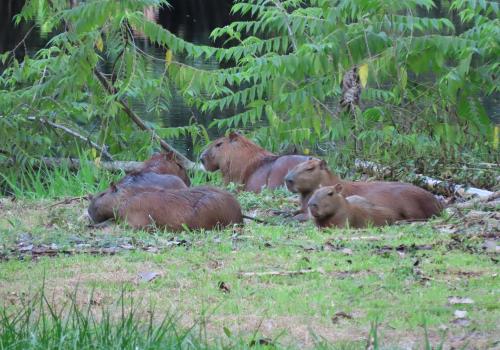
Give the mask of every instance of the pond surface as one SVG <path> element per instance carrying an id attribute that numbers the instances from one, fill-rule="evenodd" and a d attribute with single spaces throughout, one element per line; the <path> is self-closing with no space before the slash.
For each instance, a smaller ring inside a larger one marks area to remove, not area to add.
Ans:
<path id="1" fill-rule="evenodd" d="M 230 23 L 235 17 L 230 15 L 232 0 L 169 0 L 171 7 L 147 11 L 146 15 L 184 40 L 198 44 L 215 45 L 208 37 L 213 29 Z M 24 44 L 17 48 L 16 53 L 19 58 L 26 54 L 33 54 L 45 45 L 48 39 L 47 34 L 42 32 L 39 27 L 32 28 L 33 24 L 23 23 L 17 27 L 13 25 L 12 17 L 21 11 L 24 1 L 10 0 L 0 0 L 0 53 L 14 49 L 30 31 Z M 148 113 L 143 105 L 135 103 L 132 107 L 136 113 L 145 119 L 158 122 L 162 127 L 171 127 L 189 125 L 192 116 L 201 124 L 207 126 L 212 120 L 210 116 L 201 113 L 195 109 L 187 106 L 173 88 L 172 93 L 173 97 L 170 103 L 169 110 L 162 112 L 160 116 Z M 137 45 L 148 54 L 160 58 L 164 58 L 164 53 L 135 32 Z M 169 140 L 177 148 L 192 158 L 192 147 L 189 136 L 185 139 Z M 214 60 L 190 60 L 188 64 L 205 69 L 219 69 L 219 64 Z M 163 62 L 153 61 L 150 67 L 155 71 L 163 71 Z M 217 135 L 218 130 L 211 130 L 212 137 Z M 73 4 L 77 4 L 79 0 L 68 0 Z"/>

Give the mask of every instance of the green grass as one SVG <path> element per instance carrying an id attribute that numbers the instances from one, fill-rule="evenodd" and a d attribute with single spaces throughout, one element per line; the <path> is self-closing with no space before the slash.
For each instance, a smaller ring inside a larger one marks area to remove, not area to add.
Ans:
<path id="1" fill-rule="evenodd" d="M 485 234 L 494 234 L 494 227 L 486 219 L 478 222 L 447 216 L 428 222 L 362 230 L 317 230 L 311 223 L 299 224 L 272 214 L 272 209 L 291 210 L 298 206 L 297 199 L 284 190 L 259 194 L 241 193 L 237 195 L 245 213 L 262 218 L 273 224 L 266 225 L 249 222 L 243 228 L 183 233 L 159 232 L 153 234 L 131 231 L 127 227 L 116 225 L 101 229 L 89 229 L 84 213 L 88 202 L 81 200 L 67 204 L 53 199 L 39 199 L 35 190 L 29 197 L 0 198 L 0 328 L 0 348 L 107 348 L 112 345 L 117 348 L 248 348 L 253 340 L 268 338 L 279 348 L 364 349 L 370 334 L 376 332 L 376 348 L 437 348 L 444 338 L 444 346 L 490 348 L 496 346 L 500 315 L 498 254 L 484 249 Z M 452 296 L 473 298 L 474 304 L 452 305 L 447 299 Z M 258 273 L 309 270 L 314 272 L 294 275 L 269 276 Z M 57 193 L 73 196 L 81 194 L 76 184 Z M 145 272 L 154 272 L 159 275 L 148 283 L 139 276 Z M 465 322 L 455 320 L 455 310 L 468 311 Z M 134 300 L 134 308 L 122 315 L 122 300 L 128 305 Z M 103 185 L 95 182 L 90 186 L 81 181 L 80 188 L 98 188 Z M 35 254 L 36 248 L 41 252 L 53 249 L 57 255 Z M 220 289 L 220 281 L 229 287 L 229 293 Z M 57 310 L 56 317 L 48 311 L 49 305 Z M 200 183 L 207 179 L 200 174 L 195 182 Z M 46 309 L 45 320 L 41 319 L 42 307 Z M 252 276 L 243 276 L 243 272 L 256 273 Z M 31 312 L 32 318 L 21 318 Z"/>

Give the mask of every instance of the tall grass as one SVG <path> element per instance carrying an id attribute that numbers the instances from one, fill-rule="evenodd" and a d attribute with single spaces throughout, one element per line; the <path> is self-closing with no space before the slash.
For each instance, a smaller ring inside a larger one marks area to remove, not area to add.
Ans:
<path id="1" fill-rule="evenodd" d="M 0 189 L 3 194 L 10 194 L 20 198 L 35 199 L 61 197 L 64 196 L 79 196 L 98 191 L 108 186 L 110 182 L 121 176 L 122 173 L 113 174 L 103 170 L 84 157 L 80 157 L 80 168 L 72 171 L 68 165 L 63 165 L 54 168 L 50 168 L 44 165 L 30 166 L 21 170 L 13 168 L 8 168 L 5 172 L 0 174 Z"/>
<path id="2" fill-rule="evenodd" d="M 206 325 L 210 316 L 201 311 L 200 321 L 189 327 L 181 327 L 178 323 L 179 318 L 172 313 L 162 316 L 155 314 L 153 305 L 144 306 L 144 302 L 136 303 L 122 291 L 116 301 L 109 306 L 96 306 L 92 292 L 86 302 L 77 302 L 77 288 L 71 295 L 65 294 L 66 302 L 55 303 L 46 296 L 43 285 L 40 291 L 27 298 L 21 299 L 19 305 L 0 304 L 0 350 L 61 349 L 128 349 L 132 350 L 153 349 L 271 349 L 300 348 L 299 346 L 287 347 L 279 343 L 277 339 L 260 338 L 258 329 L 250 332 L 248 336 L 234 335 L 224 326 L 223 330 L 226 336 L 208 335 Z M 333 349 L 369 349 L 376 350 L 387 347 L 380 345 L 378 334 L 379 323 L 375 321 L 371 325 L 367 340 L 345 341 L 333 343 L 312 334 L 315 340 L 314 349 L 320 350 Z M 423 344 L 425 349 L 443 349 L 444 336 L 435 348 L 431 344 L 424 320 L 424 339 Z"/>
<path id="3" fill-rule="evenodd" d="M 51 198 L 69 196 L 80 196 L 100 191 L 108 187 L 112 181 L 116 181 L 126 174 L 122 171 L 112 172 L 104 170 L 97 164 L 88 159 L 85 155 L 81 154 L 79 159 L 80 165 L 79 170 L 71 170 L 68 164 L 62 164 L 58 167 L 50 168 L 43 164 L 35 166 L 28 166 L 22 169 L 14 168 L 6 168 L 0 175 L 0 195 L 13 195 L 18 198 L 35 199 Z M 201 185 L 208 183 L 218 185 L 222 185 L 221 177 L 219 173 L 208 173 L 197 170 L 189 171 L 189 175 L 194 186 Z"/>

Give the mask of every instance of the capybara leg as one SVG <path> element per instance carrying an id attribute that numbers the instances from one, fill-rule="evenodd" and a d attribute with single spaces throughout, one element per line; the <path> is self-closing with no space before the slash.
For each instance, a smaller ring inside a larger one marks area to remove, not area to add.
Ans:
<path id="1" fill-rule="evenodd" d="M 144 213 L 131 213 L 127 215 L 125 219 L 129 226 L 130 226 L 135 229 L 145 229 L 152 225 L 154 223 L 153 222 L 149 215 L 148 215 Z"/>

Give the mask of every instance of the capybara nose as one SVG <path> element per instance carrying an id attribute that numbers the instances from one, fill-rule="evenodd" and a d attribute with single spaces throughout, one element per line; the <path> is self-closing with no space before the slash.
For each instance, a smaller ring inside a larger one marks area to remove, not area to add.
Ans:
<path id="1" fill-rule="evenodd" d="M 289 173 L 285 178 L 285 180 L 286 184 L 289 189 L 292 187 L 294 182 L 292 177 Z"/>
<path id="2" fill-rule="evenodd" d="M 200 156 L 200 160 L 203 165 L 204 163 L 206 154 L 204 151 Z"/>
<path id="3" fill-rule="evenodd" d="M 310 203 L 308 204 L 309 210 L 312 216 L 317 216 L 318 210 L 318 205 L 315 203 Z"/>

